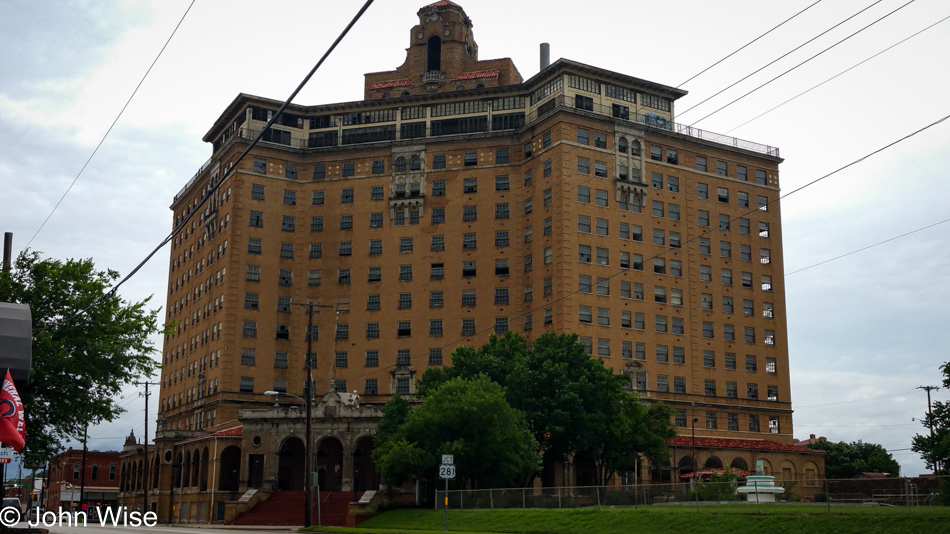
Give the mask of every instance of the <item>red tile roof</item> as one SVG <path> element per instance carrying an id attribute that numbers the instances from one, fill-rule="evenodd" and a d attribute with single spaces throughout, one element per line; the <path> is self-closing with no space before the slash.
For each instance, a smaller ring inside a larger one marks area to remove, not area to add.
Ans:
<path id="1" fill-rule="evenodd" d="M 434 7 L 455 7 L 462 8 L 459 5 L 449 0 L 441 0 L 436 2 L 429 5 L 423 7 L 423 9 Z"/>
<path id="2" fill-rule="evenodd" d="M 375 83 L 370 86 L 371 89 L 379 89 L 386 88 L 401 87 L 412 86 L 413 84 L 409 79 L 405 79 L 403 80 L 393 80 Z"/>
<path id="3" fill-rule="evenodd" d="M 496 69 L 497 70 L 490 70 L 473 72 L 463 73 L 451 80 L 452 81 L 470 80 L 471 79 L 488 78 L 497 77 L 501 71 Z"/>
<path id="4" fill-rule="evenodd" d="M 814 450 L 765 440 L 732 439 L 722 438 L 717 438 L 695 437 L 695 445 L 698 447 L 708 448 L 739 449 L 769 451 L 819 454 L 824 454 L 825 451 Z M 681 435 L 673 438 L 668 442 L 672 445 L 679 446 L 692 446 L 693 442 L 692 437 Z"/>

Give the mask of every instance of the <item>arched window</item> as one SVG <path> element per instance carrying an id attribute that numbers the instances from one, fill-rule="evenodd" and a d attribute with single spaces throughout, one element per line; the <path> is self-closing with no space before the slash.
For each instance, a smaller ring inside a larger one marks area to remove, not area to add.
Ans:
<path id="1" fill-rule="evenodd" d="M 421 159 L 417 156 L 412 156 L 412 157 L 410 161 L 410 169 L 414 171 L 422 170 L 421 169 Z"/>
<path id="2" fill-rule="evenodd" d="M 441 37 L 434 35 L 428 39 L 427 46 L 427 64 L 426 62 L 427 71 L 441 71 Z"/>
<path id="3" fill-rule="evenodd" d="M 391 95 L 388 93 L 384 93 L 381 97 L 382 99 L 386 99 L 390 98 Z"/>
<path id="4" fill-rule="evenodd" d="M 625 137 L 620 137 L 618 143 L 618 148 L 619 152 L 623 153 L 627 153 L 628 151 L 628 143 Z"/>
<path id="5" fill-rule="evenodd" d="M 640 155 L 641 151 L 641 146 L 639 141 L 638 140 L 634 140 L 631 144 L 630 146 L 631 150 L 631 155 L 638 156 Z"/>
<path id="6" fill-rule="evenodd" d="M 485 85 L 481 83 L 480 83 L 476 85 L 476 89 L 485 88 Z"/>
<path id="7" fill-rule="evenodd" d="M 405 172 L 406 170 L 406 158 L 401 156 L 396 159 L 395 164 L 395 168 L 396 172 Z"/>
<path id="8" fill-rule="evenodd" d="M 401 95 L 402 96 L 410 96 L 410 95 L 409 91 L 403 91 Z"/>
<path id="9" fill-rule="evenodd" d="M 458 87 L 457 85 L 456 91 L 460 91 L 465 90 L 465 87 L 463 85 L 459 85 Z"/>
<path id="10" fill-rule="evenodd" d="M 76 464 L 73 469 L 73 480 L 79 480 L 80 476 L 80 465 Z"/>

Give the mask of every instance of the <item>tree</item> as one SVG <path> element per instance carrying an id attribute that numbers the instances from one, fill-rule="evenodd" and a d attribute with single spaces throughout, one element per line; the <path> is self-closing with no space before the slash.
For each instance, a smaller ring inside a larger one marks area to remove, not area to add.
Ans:
<path id="1" fill-rule="evenodd" d="M 807 448 L 826 451 L 825 462 L 826 477 L 830 479 L 841 479 L 852 478 L 862 472 L 874 472 L 887 473 L 895 475 L 899 474 L 900 465 L 882 445 L 860 441 L 850 443 L 842 442 L 837 443 L 825 440 L 807 444 Z"/>
<path id="2" fill-rule="evenodd" d="M 62 449 L 65 440 L 82 436 L 87 425 L 102 421 L 113 421 L 123 410 L 114 399 L 123 387 L 139 377 L 151 375 L 158 365 L 149 357 L 155 348 L 149 336 L 159 331 L 157 324 L 158 310 L 146 310 L 148 299 L 132 304 L 106 291 L 119 276 L 114 270 L 97 271 L 91 259 L 69 260 L 41 259 L 39 253 L 27 251 L 18 257 L 10 273 L 0 273 L 0 301 L 30 305 L 33 320 L 32 367 L 29 383 L 20 391 L 26 418 L 26 465 L 42 465 L 48 457 Z M 88 311 L 78 313 L 94 303 Z"/>
<path id="3" fill-rule="evenodd" d="M 626 378 L 605 367 L 601 359 L 590 357 L 575 335 L 547 333 L 535 340 L 530 350 L 525 339 L 517 333 L 508 332 L 502 337 L 491 335 L 489 342 L 477 350 L 461 346 L 452 353 L 452 367 L 427 370 L 419 384 L 420 393 L 429 395 L 455 376 L 470 379 L 484 376 L 505 387 L 508 404 L 523 412 L 541 452 L 550 460 L 564 463 L 578 453 L 593 460 L 597 467 L 596 484 L 605 484 L 615 473 L 634 470 L 642 454 L 656 460 L 666 455 L 668 439 L 675 435 L 670 411 L 664 404 L 643 405 L 636 395 L 625 391 Z"/>
<path id="4" fill-rule="evenodd" d="M 934 401 L 930 412 L 925 415 L 922 422 L 924 427 L 928 429 L 925 434 L 918 434 L 913 437 L 911 450 L 920 453 L 928 468 L 936 471 L 941 474 L 950 474 L 950 402 Z M 944 388 L 950 388 L 950 363 L 945 363 L 940 369 L 944 376 L 943 381 Z"/>
<path id="5" fill-rule="evenodd" d="M 529 431 L 521 413 L 511 408 L 506 401 L 503 387 L 482 376 L 472 380 L 456 377 L 446 382 L 413 410 L 396 432 L 378 445 L 372 456 L 382 470 L 384 483 L 398 485 L 414 478 L 434 479 L 441 454 L 454 454 L 459 484 L 470 483 L 473 488 L 496 487 L 509 487 L 522 482 L 527 474 L 539 470 L 540 464 L 536 442 Z"/>

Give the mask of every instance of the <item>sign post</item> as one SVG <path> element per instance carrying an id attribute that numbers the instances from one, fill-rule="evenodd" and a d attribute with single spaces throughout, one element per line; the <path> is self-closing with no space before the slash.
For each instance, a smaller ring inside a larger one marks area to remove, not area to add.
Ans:
<path id="1" fill-rule="evenodd" d="M 447 515 L 449 499 L 448 494 L 448 483 L 449 479 L 455 479 L 454 455 L 444 455 L 442 457 L 442 464 L 440 465 L 439 472 L 440 478 L 445 479 L 444 518 L 444 531 L 447 532 Z"/>

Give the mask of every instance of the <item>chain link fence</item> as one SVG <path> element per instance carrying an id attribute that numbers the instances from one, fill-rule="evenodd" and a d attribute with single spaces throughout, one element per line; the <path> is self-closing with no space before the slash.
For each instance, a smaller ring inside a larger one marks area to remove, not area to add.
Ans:
<path id="1" fill-rule="evenodd" d="M 629 506 L 682 503 L 819 503 L 831 505 L 930 506 L 950 505 L 950 477 L 890 477 L 836 480 L 828 479 L 813 479 L 775 480 L 773 484 L 758 482 L 756 487 L 748 487 L 744 481 L 730 482 L 687 481 L 676 483 L 567 487 L 484 489 L 448 490 L 448 508 L 453 509 L 493 509 L 536 508 L 557 509 L 599 506 Z M 435 509 L 440 510 L 445 506 L 445 490 L 436 490 Z"/>

